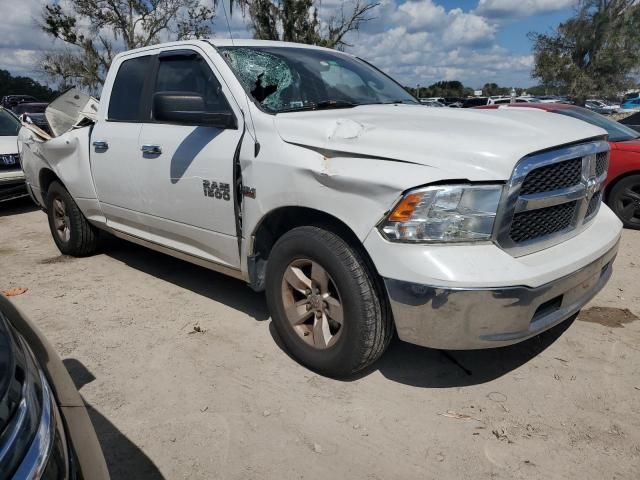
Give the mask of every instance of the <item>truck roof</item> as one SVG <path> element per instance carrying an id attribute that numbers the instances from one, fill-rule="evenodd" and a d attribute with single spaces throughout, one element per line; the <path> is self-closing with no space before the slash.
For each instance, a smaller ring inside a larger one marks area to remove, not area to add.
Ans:
<path id="1" fill-rule="evenodd" d="M 233 46 L 240 47 L 279 47 L 300 48 L 322 50 L 327 50 L 335 52 L 336 50 L 318 46 L 299 43 L 279 41 L 250 39 L 209 38 L 205 39 L 199 39 L 178 41 L 161 43 L 122 52 L 117 55 L 116 58 L 134 53 L 161 48 L 171 47 L 185 45 L 192 45 L 200 43 L 207 43 L 216 47 L 229 47 Z M 343 52 L 339 52 L 349 56 L 350 54 Z"/>

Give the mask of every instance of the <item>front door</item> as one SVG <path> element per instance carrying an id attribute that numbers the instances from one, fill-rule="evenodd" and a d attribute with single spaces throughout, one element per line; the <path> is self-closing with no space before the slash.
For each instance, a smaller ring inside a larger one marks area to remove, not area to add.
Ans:
<path id="1" fill-rule="evenodd" d="M 195 256 L 234 268 L 240 267 L 233 194 L 233 158 L 241 138 L 241 131 L 237 126 L 225 127 L 208 126 L 206 122 L 191 121 L 187 119 L 168 121 L 163 119 L 158 109 L 162 109 L 162 98 L 173 95 L 201 99 L 204 116 L 226 115 L 237 119 L 239 112 L 232 109 L 230 92 L 219 81 L 214 68 L 198 50 L 164 50 L 156 58 L 148 101 L 150 111 L 149 120 L 142 124 L 139 143 L 140 150 L 136 168 L 146 176 L 140 184 L 139 193 L 144 200 L 140 209 L 152 238 L 167 246 Z"/>

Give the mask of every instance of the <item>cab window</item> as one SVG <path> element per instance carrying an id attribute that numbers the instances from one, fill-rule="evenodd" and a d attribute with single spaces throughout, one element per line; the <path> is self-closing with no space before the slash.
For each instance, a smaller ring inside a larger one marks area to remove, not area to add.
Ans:
<path id="1" fill-rule="evenodd" d="M 230 112 L 231 110 L 222 90 L 220 83 L 202 57 L 194 53 L 193 54 L 159 57 L 159 64 L 153 94 L 161 93 L 174 92 L 197 94 L 203 98 L 205 112 L 214 113 Z"/>
<path id="2" fill-rule="evenodd" d="M 119 68 L 111 92 L 108 113 L 108 119 L 113 121 L 134 122 L 141 122 L 141 92 L 143 91 L 146 75 L 151 64 L 151 56 L 143 56 L 124 61 Z"/>

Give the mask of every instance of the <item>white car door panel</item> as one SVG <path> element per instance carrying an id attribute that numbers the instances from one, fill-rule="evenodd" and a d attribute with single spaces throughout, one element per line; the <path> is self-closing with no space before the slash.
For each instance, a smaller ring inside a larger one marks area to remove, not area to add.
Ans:
<path id="1" fill-rule="evenodd" d="M 174 56 L 164 51 L 158 58 L 157 74 L 152 92 L 150 121 L 143 124 L 140 136 L 141 151 L 137 166 L 146 176 L 140 183 L 139 194 L 145 200 L 139 211 L 149 217 L 146 221 L 150 234 L 171 242 L 177 248 L 238 269 L 240 265 L 233 195 L 233 162 L 234 154 L 241 137 L 241 129 L 199 124 L 178 123 L 157 117 L 154 105 L 157 94 L 198 96 L 202 98 L 204 111 L 215 116 L 222 111 L 235 115 L 226 99 L 230 92 L 225 91 L 205 59 L 194 52 L 181 50 Z"/>

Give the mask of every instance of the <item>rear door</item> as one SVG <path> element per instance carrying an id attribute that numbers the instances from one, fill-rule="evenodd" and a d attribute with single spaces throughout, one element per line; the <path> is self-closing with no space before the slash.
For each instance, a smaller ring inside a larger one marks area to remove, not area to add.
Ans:
<path id="1" fill-rule="evenodd" d="M 136 165 L 136 170 L 144 173 L 144 180 L 140 185 L 140 193 L 144 200 L 139 207 L 151 236 L 162 240 L 165 245 L 203 259 L 234 268 L 240 267 L 233 196 L 233 159 L 243 131 L 236 126 L 221 128 L 185 121 L 180 122 L 160 121 L 156 112 L 161 95 L 195 95 L 203 98 L 205 115 L 231 115 L 240 126 L 241 114 L 225 84 L 221 81 L 215 67 L 197 47 L 161 51 L 155 60 L 148 103 L 150 111 L 140 133 L 141 156 Z"/>
<path id="2" fill-rule="evenodd" d="M 138 236 L 146 230 L 143 219 L 138 212 L 144 210 L 145 201 L 139 187 L 145 176 L 139 167 L 140 151 L 139 139 L 142 126 L 143 114 L 142 93 L 155 57 L 149 54 L 127 57 L 113 68 L 117 69 L 108 100 L 108 108 L 104 119 L 97 122 L 93 129 L 91 137 L 91 162 L 94 181 L 100 205 L 109 226 Z"/>

